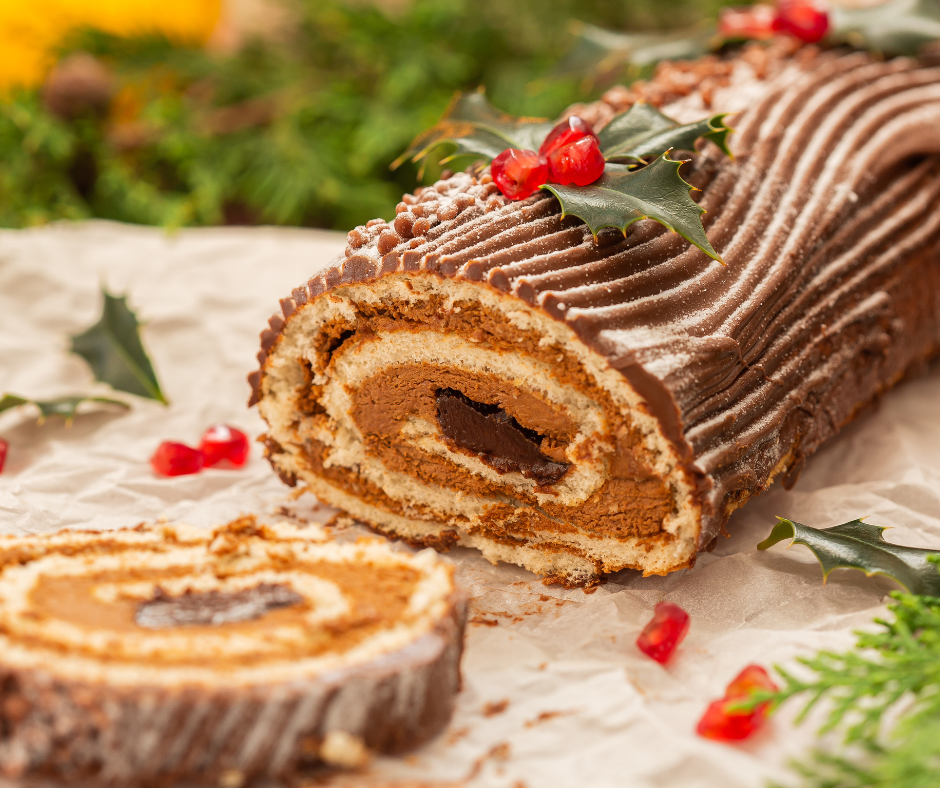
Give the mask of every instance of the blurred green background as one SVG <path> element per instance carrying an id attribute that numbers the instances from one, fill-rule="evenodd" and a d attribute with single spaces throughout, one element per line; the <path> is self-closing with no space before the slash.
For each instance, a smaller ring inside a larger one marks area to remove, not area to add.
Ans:
<path id="1" fill-rule="evenodd" d="M 347 230 L 376 216 L 391 216 L 402 193 L 416 187 L 416 170 L 410 163 L 393 172 L 388 167 L 415 135 L 435 122 L 455 91 L 484 85 L 493 104 L 511 113 L 554 117 L 570 103 L 597 97 L 612 83 L 641 76 L 636 70 L 616 69 L 598 82 L 585 73 L 560 73 L 559 66 L 574 45 L 577 21 L 631 34 L 684 28 L 717 16 L 719 0 L 385 0 L 265 0 L 282 6 L 279 30 L 258 37 L 249 30 L 226 49 L 176 43 L 153 35 L 121 37 L 88 29 L 74 31 L 57 49 L 59 63 L 41 86 L 9 89 L 0 98 L 0 226 L 23 227 L 61 219 L 96 217 L 171 227 L 222 224 L 289 224 Z"/>

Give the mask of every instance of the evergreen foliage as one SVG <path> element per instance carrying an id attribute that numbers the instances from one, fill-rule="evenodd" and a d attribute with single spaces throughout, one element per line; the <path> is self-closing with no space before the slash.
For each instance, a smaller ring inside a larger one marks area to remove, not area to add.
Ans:
<path id="1" fill-rule="evenodd" d="M 225 56 L 156 39 L 124 39 L 88 31 L 69 42 L 63 51 L 90 51 L 115 74 L 115 95 L 107 112 L 63 120 L 49 113 L 36 90 L 0 100 L 0 226 L 18 227 L 93 216 L 168 227 L 247 222 L 331 227 L 345 230 L 376 216 L 391 216 L 402 193 L 416 186 L 416 168 L 411 164 L 391 173 L 388 166 L 416 134 L 434 124 L 456 91 L 485 86 L 494 103 L 516 114 L 555 116 L 568 104 L 586 98 L 576 76 L 550 77 L 571 41 L 567 23 L 574 18 L 620 30 L 665 29 L 715 16 L 720 0 L 663 0 L 654 4 L 631 0 L 421 0 L 393 3 L 334 0 L 286 0 L 293 23 L 284 39 L 249 41 L 235 54 Z"/>

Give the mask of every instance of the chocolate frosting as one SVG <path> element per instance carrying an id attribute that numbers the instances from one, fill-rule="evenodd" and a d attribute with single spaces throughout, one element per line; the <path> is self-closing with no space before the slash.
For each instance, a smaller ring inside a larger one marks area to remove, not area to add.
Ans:
<path id="1" fill-rule="evenodd" d="M 393 223 L 373 222 L 352 232 L 344 261 L 310 280 L 281 304 L 285 317 L 310 299 L 341 284 L 371 281 L 393 272 L 420 272 L 478 282 L 512 295 L 565 323 L 623 374 L 646 401 L 698 480 L 704 517 L 699 547 L 709 544 L 736 505 L 766 486 L 783 467 L 792 483 L 806 457 L 879 393 L 940 350 L 940 67 L 928 60 L 897 58 L 880 63 L 865 54 L 804 48 L 794 53 L 778 43 L 747 48 L 743 54 L 664 66 L 670 85 L 655 80 L 641 91 L 612 91 L 602 102 L 578 109 L 580 115 L 600 123 L 642 96 L 680 119 L 698 119 L 711 112 L 732 111 L 734 158 L 725 157 L 708 142 L 682 173 L 696 188 L 707 236 L 727 265 L 719 265 L 680 237 L 647 219 L 632 226 L 626 235 L 604 230 L 596 241 L 580 220 L 562 217 L 557 199 L 542 192 L 522 202 L 506 203 L 487 175 L 459 174 L 405 198 Z M 285 323 L 278 314 L 262 337 L 262 364 Z"/>

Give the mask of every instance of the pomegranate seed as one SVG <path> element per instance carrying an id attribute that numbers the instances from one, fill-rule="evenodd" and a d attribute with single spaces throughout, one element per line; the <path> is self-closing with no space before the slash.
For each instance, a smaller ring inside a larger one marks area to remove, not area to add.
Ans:
<path id="1" fill-rule="evenodd" d="M 775 8 L 769 5 L 758 4 L 748 7 L 728 7 L 721 9 L 719 16 L 719 34 L 725 39 L 764 39 L 772 37 L 776 29 L 777 18 L 778 14 Z"/>
<path id="2" fill-rule="evenodd" d="M 520 200 L 529 197 L 548 181 L 548 166 L 544 158 L 534 151 L 514 149 L 510 148 L 504 151 L 493 160 L 491 167 L 492 178 L 504 196 L 511 200 Z"/>
<path id="3" fill-rule="evenodd" d="M 590 125 L 579 117 L 573 115 L 556 125 L 549 133 L 539 149 L 539 154 L 547 157 L 556 150 L 586 137 L 591 137 L 598 140 Z"/>
<path id="4" fill-rule="evenodd" d="M 764 668 L 758 665 L 753 664 L 745 667 L 727 687 L 725 698 L 738 698 L 747 697 L 759 691 L 777 692 L 778 688 Z"/>
<path id="5" fill-rule="evenodd" d="M 654 617 L 646 626 L 637 639 L 637 647 L 644 653 L 661 664 L 667 662 L 677 647 L 687 634 L 690 624 L 689 615 L 680 607 L 673 603 L 664 601 L 657 604 L 654 610 Z"/>
<path id="6" fill-rule="evenodd" d="M 0 438 L 0 473 L 2 473 L 5 463 L 8 451 L 9 445 L 4 439 Z"/>
<path id="7" fill-rule="evenodd" d="M 204 457 L 204 463 L 207 468 L 226 461 L 237 467 L 241 467 L 246 463 L 249 452 L 249 440 L 246 434 L 237 429 L 224 424 L 216 424 L 205 431 L 202 436 L 199 447 Z"/>
<path id="8" fill-rule="evenodd" d="M 150 459 L 150 463 L 153 469 L 158 475 L 171 476 L 194 474 L 202 470 L 204 463 L 202 451 L 177 442 L 162 442 Z"/>
<path id="9" fill-rule="evenodd" d="M 697 725 L 697 733 L 706 738 L 722 741 L 734 741 L 746 739 L 763 725 L 773 705 L 770 701 L 758 704 L 753 709 L 735 709 L 734 706 L 758 692 L 765 691 L 775 692 L 778 688 L 764 668 L 752 664 L 743 669 L 727 686 L 724 698 L 711 703 L 708 707 Z"/>
<path id="10" fill-rule="evenodd" d="M 699 735 L 705 738 L 721 741 L 736 741 L 746 739 L 763 725 L 766 715 L 766 710 L 756 709 L 751 711 L 735 710 L 731 707 L 740 702 L 740 698 L 726 698 L 711 703 L 699 721 L 696 730 Z"/>
<path id="11" fill-rule="evenodd" d="M 819 3 L 812 0 L 777 0 L 777 13 L 773 28 L 778 31 L 790 34 L 807 43 L 817 43 L 825 37 L 829 29 L 829 18 L 827 12 L 821 7 Z"/>
<path id="12" fill-rule="evenodd" d="M 598 180 L 603 174 L 606 162 L 595 137 L 584 137 L 561 148 L 556 149 L 548 158 L 551 181 L 564 185 L 573 183 L 578 186 L 586 186 Z"/>

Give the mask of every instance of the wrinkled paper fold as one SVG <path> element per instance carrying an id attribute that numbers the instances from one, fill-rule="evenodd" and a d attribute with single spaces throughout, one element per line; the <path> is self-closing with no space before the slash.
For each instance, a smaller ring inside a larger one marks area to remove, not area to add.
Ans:
<path id="1" fill-rule="evenodd" d="M 894 583 L 838 569 L 824 586 L 820 569 L 806 548 L 755 550 L 780 514 L 821 528 L 861 516 L 890 527 L 887 540 L 919 547 L 940 546 L 940 368 L 897 388 L 813 458 L 793 492 L 776 486 L 732 516 L 728 538 L 690 570 L 647 579 L 622 571 L 591 593 L 547 585 L 519 567 L 490 565 L 470 550 L 450 553 L 473 597 L 459 708 L 446 734 L 410 757 L 375 759 L 363 773 L 335 779 L 335 785 L 413 785 L 416 779 L 438 786 L 551 787 L 744 788 L 792 778 L 785 764 L 817 743 L 813 724 L 791 727 L 797 708 L 785 706 L 764 732 L 741 746 L 728 746 L 698 739 L 693 728 L 708 702 L 748 663 L 787 663 L 821 648 L 843 649 L 853 643 L 852 630 L 872 623 Z M 26 408 L 0 415 L 0 433 L 12 446 L 0 482 L 0 533 L 50 532 L 65 526 L 99 528 L 130 526 L 162 517 L 210 527 L 251 511 L 266 519 L 293 515 L 325 522 L 334 513 L 305 495 L 295 499 L 262 459 L 257 445 L 245 470 L 208 470 L 197 476 L 157 479 L 146 461 L 162 439 L 196 443 L 202 431 L 214 422 L 228 422 L 258 436 L 264 425 L 246 406 L 259 333 L 280 299 L 342 251 L 346 238 L 326 232 L 264 228 L 163 231 L 99 222 L 0 233 L 0 391 L 40 398 L 80 392 L 107 394 L 80 359 L 67 353 L 67 336 L 93 324 L 99 315 L 99 285 L 124 294 L 145 325 L 143 337 L 171 406 L 135 399 L 131 412 L 100 409 L 79 417 L 70 428 L 55 419 L 40 427 Z M 691 632 L 672 662 L 664 668 L 638 653 L 633 643 L 657 601 L 667 598 L 691 613 Z"/>

